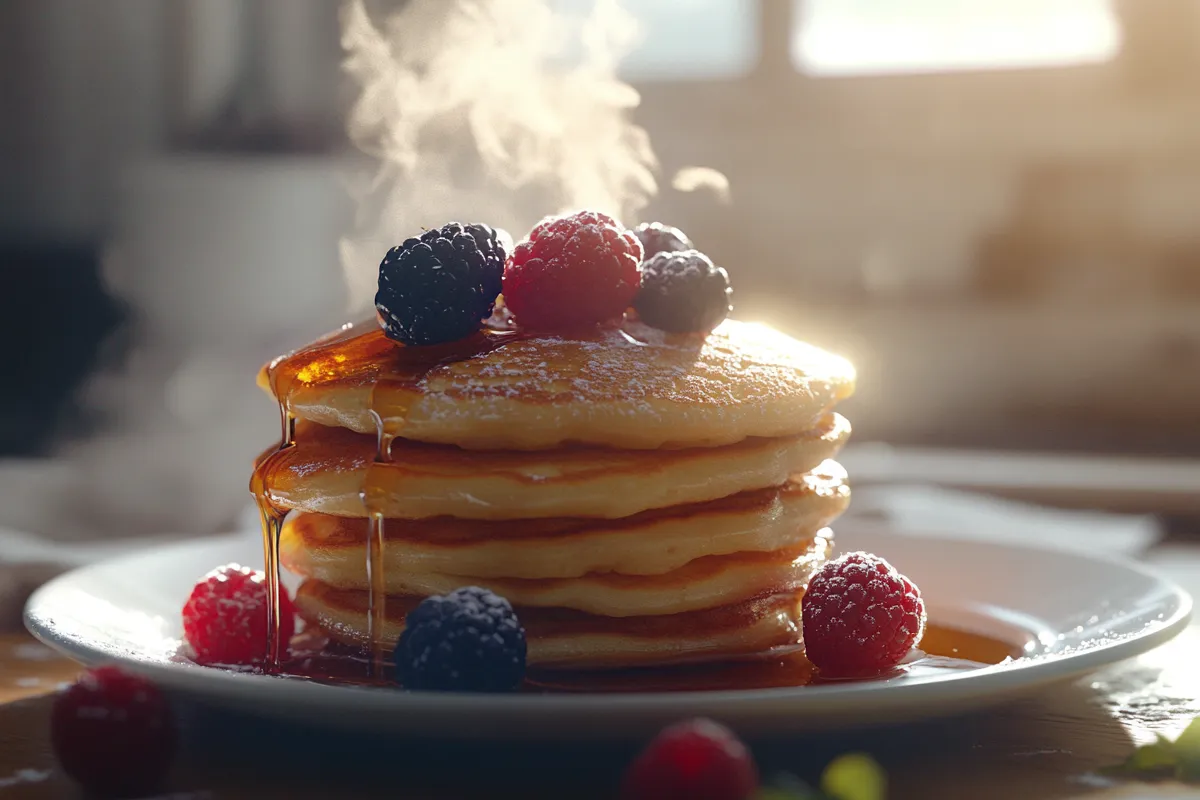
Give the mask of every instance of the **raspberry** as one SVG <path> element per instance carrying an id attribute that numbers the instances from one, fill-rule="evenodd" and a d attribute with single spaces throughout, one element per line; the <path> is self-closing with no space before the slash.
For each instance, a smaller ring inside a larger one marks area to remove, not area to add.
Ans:
<path id="1" fill-rule="evenodd" d="M 824 675 L 850 677 L 878 674 L 900 663 L 923 634 L 926 618 L 925 606 L 917 587 L 881 557 L 854 551 L 826 564 L 811 580 L 802 601 L 803 640 L 808 658 Z"/>
<path id="2" fill-rule="evenodd" d="M 488 226 L 479 224 L 465 225 L 453 222 L 438 229 L 430 230 L 389 250 L 380 265 L 375 304 L 386 335 L 393 340 L 409 345 L 431 345 L 463 339 L 479 328 L 481 322 L 491 315 L 500 289 L 507 251 L 500 233 Z"/>
<path id="3" fill-rule="evenodd" d="M 758 787 L 758 774 L 753 758 L 742 742 L 727 728 L 708 719 L 697 719 L 676 724 L 662 731 L 633 763 L 625 774 L 621 794 L 623 800 L 747 800 L 756 794 Z"/>
<path id="4" fill-rule="evenodd" d="M 405 688 L 419 690 L 489 692 L 512 691 L 524 680 L 527 648 L 525 633 L 511 605 L 507 600 L 479 587 L 464 587 L 445 595 L 428 597 L 407 615 L 404 629 L 395 650 L 395 664 L 401 683 Z"/>
<path id="5" fill-rule="evenodd" d="M 640 223 L 633 231 L 643 246 L 643 261 L 648 260 L 658 253 L 665 252 L 674 252 L 694 249 L 693 243 L 680 229 L 657 222 Z"/>
<path id="6" fill-rule="evenodd" d="M 571 215 L 546 219 L 533 229 L 528 238 L 515 247 L 506 267 L 503 283 L 504 301 L 521 326 L 541 330 L 566 330 L 579 329 L 620 317 L 629 306 L 638 290 L 643 247 L 633 234 L 607 215 L 596 212 L 582 211 Z"/>
<path id="7" fill-rule="evenodd" d="M 650 326 L 674 333 L 709 332 L 727 318 L 731 310 L 732 291 L 726 271 L 714 265 L 708 257 L 694 249 L 680 252 L 661 252 L 643 263 L 641 288 L 633 303 L 641 320 Z"/>
<path id="8" fill-rule="evenodd" d="M 265 662 L 267 654 L 267 619 L 268 601 L 265 574 L 233 563 L 212 571 L 196 584 L 183 609 L 183 625 L 185 637 L 194 652 L 196 662 L 206 665 L 223 665 L 260 666 Z M 286 590 L 281 587 L 279 629 L 284 651 L 295 630 L 294 608 Z"/>
<path id="9" fill-rule="evenodd" d="M 100 667 L 84 673 L 72 686 L 56 698 L 51 714 L 51 741 L 59 762 L 66 773 L 88 790 L 104 795 L 139 796 L 153 792 L 165 777 L 176 748 L 177 731 L 167 703 L 156 687 L 142 678 L 128 674 L 114 667 Z"/>

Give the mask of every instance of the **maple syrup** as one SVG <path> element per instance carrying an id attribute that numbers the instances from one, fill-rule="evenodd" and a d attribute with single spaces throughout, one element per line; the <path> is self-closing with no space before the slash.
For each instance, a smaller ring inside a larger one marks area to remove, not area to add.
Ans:
<path id="1" fill-rule="evenodd" d="M 283 646 L 277 630 L 280 610 L 279 541 L 286 510 L 275 505 L 270 496 L 271 475 L 283 466 L 284 454 L 295 445 L 296 418 L 289 403 L 294 386 L 316 380 L 363 373 L 364 364 L 371 387 L 369 410 L 376 427 L 375 463 L 391 462 L 392 442 L 401 434 L 409 409 L 396 401 L 406 393 L 388 392 L 388 388 L 416 386 L 432 370 L 441 365 L 483 355 L 521 337 L 501 313 L 477 334 L 450 344 L 408 348 L 387 339 L 375 320 L 348 324 L 304 348 L 275 359 L 264 369 L 269 390 L 280 401 L 281 443 L 258 458 L 249 485 L 260 514 L 264 545 L 264 560 L 268 593 L 268 656 L 265 668 L 270 675 L 280 673 Z M 369 678 L 383 681 L 385 650 L 380 634 L 386 614 L 385 580 L 382 567 L 386 528 L 382 505 L 387 494 L 372 481 L 373 470 L 369 469 L 360 494 L 366 513 L 366 573 L 369 577 L 368 640 L 372 641 Z"/>
<path id="2" fill-rule="evenodd" d="M 261 455 L 256 461 L 249 487 L 260 515 L 264 552 L 264 568 L 268 593 L 267 636 L 267 656 L 264 668 L 268 674 L 278 673 L 283 645 L 279 634 L 280 586 L 279 546 L 283 522 L 287 512 L 272 501 L 268 492 L 269 479 L 283 453 L 295 445 L 296 420 L 289 403 L 290 387 L 297 381 L 302 367 L 297 365 L 308 356 L 327 351 L 361 336 L 365 327 L 361 324 L 345 324 L 342 328 L 302 349 L 276 359 L 267 366 L 266 374 L 271 392 L 279 401 L 281 432 L 279 445 Z"/>
<path id="3" fill-rule="evenodd" d="M 787 653 L 749 660 L 620 670 L 570 671 L 531 670 L 521 690 L 527 693 L 644 693 L 742 690 L 814 686 L 827 683 L 801 653 Z M 996 638 L 930 623 L 913 660 L 884 674 L 855 681 L 888 681 L 942 672 L 969 670 L 994 665 L 1023 654 L 1022 648 Z M 378 682 L 371 652 L 329 640 L 319 631 L 306 631 L 293 638 L 289 659 L 280 666 L 280 675 L 317 682 L 347 685 L 369 685 Z M 385 661 L 381 669 L 385 676 L 391 673 L 390 664 Z"/>

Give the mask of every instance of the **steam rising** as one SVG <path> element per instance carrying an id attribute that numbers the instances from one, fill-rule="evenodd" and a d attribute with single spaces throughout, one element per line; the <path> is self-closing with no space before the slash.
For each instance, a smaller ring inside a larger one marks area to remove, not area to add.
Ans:
<path id="1" fill-rule="evenodd" d="M 452 219 L 484 221 L 521 237 L 546 214 L 582 207 L 605 211 L 631 224 L 656 191 L 657 161 L 645 130 L 629 121 L 629 112 L 640 102 L 638 92 L 615 77 L 616 65 L 637 32 L 633 20 L 612 0 L 599 0 L 581 29 L 574 30 L 551 10 L 549 0 L 413 0 L 382 20 L 372 19 L 361 0 L 347 0 L 342 21 L 347 71 L 361 90 L 347 123 L 354 144 L 378 160 L 378 172 L 360 188 L 356 231 L 341 244 L 353 305 L 369 306 L 379 259 L 387 248 L 424 227 L 434 227 Z M 579 61 L 565 61 L 576 54 L 566 47 L 574 34 L 582 44 Z"/>
<path id="2" fill-rule="evenodd" d="M 672 188 L 681 192 L 695 192 L 707 189 L 720 203 L 728 204 L 731 200 L 729 180 L 723 173 L 708 167 L 693 166 L 682 168 L 677 172 L 672 181 Z"/>

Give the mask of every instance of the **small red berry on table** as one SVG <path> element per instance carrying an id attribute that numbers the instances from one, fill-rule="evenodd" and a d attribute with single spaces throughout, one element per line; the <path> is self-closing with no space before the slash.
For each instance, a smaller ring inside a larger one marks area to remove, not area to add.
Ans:
<path id="1" fill-rule="evenodd" d="M 84 673 L 77 682 L 56 698 L 51 715 L 51 741 L 60 765 L 68 775 L 90 791 L 109 796 L 131 796 L 149 793 L 159 787 L 169 768 L 177 744 L 177 730 L 167 702 L 155 686 L 139 676 L 129 674 L 115 667 L 100 667 Z"/>
<path id="2" fill-rule="evenodd" d="M 733 732 L 712 720 L 697 719 L 679 723 L 665 729 L 651 742 L 626 772 L 621 791 L 622 800 L 750 800 L 758 790 L 758 772 L 751 754 Z"/>

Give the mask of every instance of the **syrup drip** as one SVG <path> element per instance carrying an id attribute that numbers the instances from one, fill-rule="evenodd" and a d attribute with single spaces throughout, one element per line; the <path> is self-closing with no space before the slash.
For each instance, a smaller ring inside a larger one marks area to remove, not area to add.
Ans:
<path id="1" fill-rule="evenodd" d="M 385 498 L 376 490 L 372 490 L 369 477 L 372 471 L 368 468 L 368 476 L 361 494 L 363 504 L 367 512 L 366 529 L 365 533 L 367 542 L 365 566 L 369 590 L 368 605 L 367 634 L 371 654 L 370 677 L 382 680 L 385 674 L 384 663 L 387 654 L 384 645 L 384 630 L 386 618 L 386 577 L 384 573 L 385 519 L 383 512 Z M 386 463 L 391 460 L 391 439 L 387 437 L 383 421 L 374 409 L 375 394 L 372 390 L 371 413 L 376 425 L 376 444 L 375 463 Z"/>
<path id="2" fill-rule="evenodd" d="M 264 570 L 268 594 L 266 661 L 263 670 L 269 674 L 277 674 L 280 670 L 283 646 L 279 633 L 280 599 L 280 576 L 279 549 L 282 526 L 287 512 L 272 503 L 269 492 L 269 478 L 280 455 L 295 444 L 296 420 L 289 403 L 290 390 L 298 376 L 298 371 L 292 367 L 306 356 L 351 340 L 363 333 L 363 325 L 345 324 L 340 330 L 318 340 L 307 347 L 276 359 L 269 364 L 266 371 L 271 394 L 279 400 L 281 436 L 277 447 L 261 455 L 256 462 L 249 488 L 259 511 L 262 528 L 264 552 Z"/>
<path id="3" fill-rule="evenodd" d="M 384 635 L 386 615 L 386 582 L 383 568 L 384 528 L 384 516 L 381 512 L 372 511 L 368 519 L 368 542 L 366 564 L 369 589 L 367 635 L 371 644 L 372 662 L 372 677 L 380 677 L 384 676 L 384 662 L 387 654 L 384 644 Z"/>
<path id="4" fill-rule="evenodd" d="M 259 508 L 264 537 L 264 570 L 266 577 L 268 593 L 267 634 L 267 651 L 266 672 L 271 673 L 276 671 L 280 662 L 282 641 L 278 631 L 280 612 L 279 546 L 284 514 L 280 513 L 268 503 L 260 503 Z"/>
<path id="5" fill-rule="evenodd" d="M 390 463 L 393 441 L 402 435 L 410 409 L 407 401 L 396 399 L 414 396 L 414 392 L 396 392 L 395 388 L 414 389 L 430 371 L 442 365 L 486 354 L 520 337 L 500 316 L 478 334 L 460 342 L 426 347 L 407 347 L 388 341 L 373 320 L 348 325 L 304 348 L 274 360 L 266 369 L 267 385 L 280 404 L 281 444 L 259 457 L 249 485 L 262 519 L 265 570 L 268 590 L 268 673 L 280 674 L 283 647 L 277 629 L 280 610 L 279 539 L 286 511 L 276 506 L 270 498 L 271 475 L 278 467 L 280 455 L 295 444 L 296 419 L 291 409 L 291 397 L 296 386 L 336 378 L 356 365 L 367 363 L 379 366 L 372 379 L 369 408 L 376 425 L 376 464 Z M 386 578 L 382 567 L 385 538 L 384 489 L 375 483 L 376 470 L 368 469 L 360 494 L 365 511 L 366 561 L 364 567 L 369 578 L 368 637 L 371 642 L 368 681 L 381 682 L 385 677 L 387 655 L 384 634 L 386 614 Z"/>
<path id="6" fill-rule="evenodd" d="M 280 662 L 282 643 L 278 632 L 280 609 L 279 549 L 281 530 L 287 511 L 278 507 L 270 499 L 266 484 L 266 476 L 270 474 L 273 464 L 286 450 L 294 445 L 294 418 L 281 402 L 282 437 L 279 447 L 260 456 L 251 477 L 250 488 L 259 512 L 263 535 L 264 567 L 268 596 L 266 663 L 263 667 L 268 674 L 277 673 Z"/>

